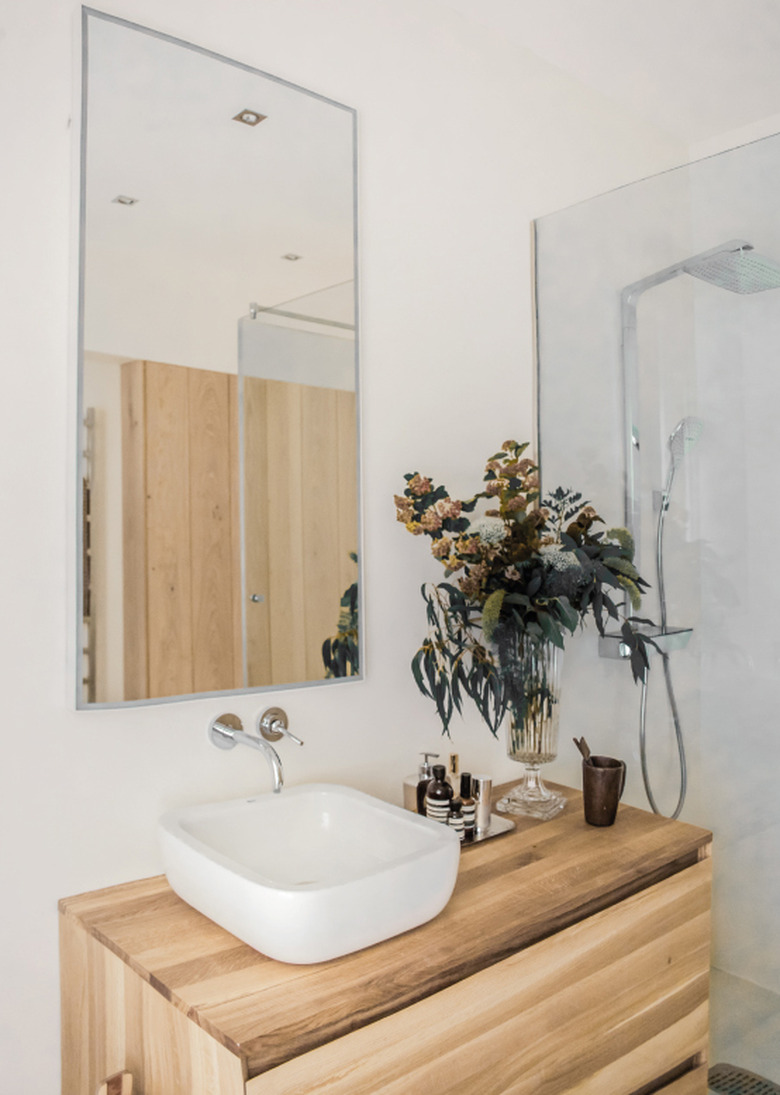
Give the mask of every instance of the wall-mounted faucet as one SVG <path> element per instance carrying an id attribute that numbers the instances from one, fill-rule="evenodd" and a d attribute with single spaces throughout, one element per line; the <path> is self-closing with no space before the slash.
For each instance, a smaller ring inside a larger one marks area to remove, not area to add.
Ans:
<path id="1" fill-rule="evenodd" d="M 261 752 L 267 760 L 272 772 L 274 793 L 278 793 L 282 790 L 284 779 L 281 759 L 273 746 L 270 742 L 286 737 L 300 745 L 304 743 L 287 729 L 288 721 L 285 712 L 278 708 L 269 708 L 258 720 L 258 731 L 261 736 L 256 737 L 244 731 L 242 722 L 238 716 L 231 714 L 224 714 L 212 720 L 208 730 L 210 740 L 218 748 L 226 750 L 234 748 L 238 744 L 244 744 Z"/>

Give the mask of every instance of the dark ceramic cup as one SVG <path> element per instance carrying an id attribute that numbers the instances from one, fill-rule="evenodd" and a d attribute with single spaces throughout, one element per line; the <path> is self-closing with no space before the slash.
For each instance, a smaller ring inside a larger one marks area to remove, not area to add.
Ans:
<path id="1" fill-rule="evenodd" d="M 619 801 L 624 789 L 626 772 L 625 763 L 612 757 L 593 755 L 582 762 L 584 815 L 587 823 L 596 826 L 608 826 L 613 824 L 615 820 Z"/>

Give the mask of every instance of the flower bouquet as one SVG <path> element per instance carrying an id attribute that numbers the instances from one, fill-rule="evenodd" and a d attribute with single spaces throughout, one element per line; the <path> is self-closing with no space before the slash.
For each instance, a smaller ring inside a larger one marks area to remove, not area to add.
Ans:
<path id="1" fill-rule="evenodd" d="M 433 554 L 445 567 L 445 582 L 422 587 L 430 631 L 411 662 L 418 689 L 433 700 L 446 735 L 455 711 L 461 712 L 464 697 L 471 699 L 494 736 L 508 713 L 509 754 L 532 770 L 531 781 L 551 796 L 538 777 L 538 766 L 556 756 L 560 665 L 564 641 L 590 614 L 603 635 L 607 618 L 621 618 L 615 598 L 623 597 L 635 611 L 647 586 L 633 565 L 634 545 L 628 530 L 618 527 L 597 531 L 602 519 L 578 492 L 557 488 L 540 501 L 538 467 L 525 454 L 528 444 L 509 440 L 485 464 L 484 489 L 468 500 L 454 500 L 445 488 L 416 472 L 407 474 L 404 494 L 395 496 L 397 517 L 412 534 L 429 536 Z M 634 678 L 640 680 L 647 668 L 647 639 L 632 625 L 647 622 L 630 615 L 622 622 L 622 636 L 629 650 Z M 543 817 L 550 804 L 531 811 Z"/>

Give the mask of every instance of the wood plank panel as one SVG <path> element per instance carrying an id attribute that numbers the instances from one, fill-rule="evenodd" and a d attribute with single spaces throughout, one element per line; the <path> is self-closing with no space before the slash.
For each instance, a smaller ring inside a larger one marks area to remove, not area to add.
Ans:
<path id="1" fill-rule="evenodd" d="M 337 457 L 339 536 L 339 584 L 342 595 L 357 577 L 357 568 L 350 558 L 350 552 L 359 553 L 358 447 L 356 396 L 354 392 L 338 391 L 337 396 L 337 428 L 338 450 Z"/>
<path id="2" fill-rule="evenodd" d="M 339 551 L 340 545 L 337 391 L 330 389 L 304 386 L 301 397 L 302 430 L 301 434 L 303 478 L 302 482 L 303 588 L 305 611 L 305 638 L 306 680 L 323 679 L 325 672 L 322 657 L 322 643 L 337 631 L 341 599 Z"/>
<path id="3" fill-rule="evenodd" d="M 244 679 L 244 656 L 243 643 L 244 629 L 241 549 L 240 482 L 240 442 L 238 377 L 231 373 L 228 377 L 228 419 L 227 426 L 229 445 L 230 477 L 230 521 L 231 533 L 233 586 L 231 593 L 233 628 L 233 659 L 236 677 L 235 687 L 244 687 L 246 683 Z"/>
<path id="4" fill-rule="evenodd" d="M 136 700 L 148 697 L 146 516 L 145 405 L 145 367 L 143 361 L 131 361 L 121 365 L 122 466 L 123 552 L 123 613 L 124 700 Z"/>
<path id="5" fill-rule="evenodd" d="M 179 900 L 161 877 L 63 901 L 63 914 L 75 917 L 180 1009 L 228 1046 L 240 1046 L 251 1076 L 424 999 L 660 881 L 698 863 L 711 838 L 706 831 L 621 804 L 616 825 L 601 830 L 585 825 L 580 792 L 563 788 L 570 805 L 550 823 L 518 818 L 518 832 L 464 850 L 455 891 L 446 909 L 430 924 L 337 961 L 313 966 L 291 966 L 271 961 L 244 945 Z M 497 797 L 512 785 L 496 788 Z"/>
<path id="6" fill-rule="evenodd" d="M 248 686 L 259 686 L 273 683 L 271 656 L 269 549 L 270 530 L 268 485 L 269 479 L 267 426 L 267 380 L 243 377 L 244 449 L 246 486 L 245 493 L 245 514 L 246 532 L 244 544 L 247 585 L 245 602 L 247 647 L 246 656 Z M 254 594 L 263 597 L 261 602 L 252 602 L 249 598 Z"/>
<path id="7" fill-rule="evenodd" d="M 244 1075 L 242 1061 L 174 1007 L 107 948 L 101 945 L 68 917 L 60 917 L 63 1034 L 62 1047 L 62 1095 L 94 1095 L 99 1085 L 111 1075 L 126 1070 L 133 1076 L 134 1091 L 146 1095 L 244 1095 Z"/>
<path id="8" fill-rule="evenodd" d="M 188 369 L 180 366 L 148 362 L 146 370 L 146 474 L 147 496 L 146 514 L 148 619 L 149 696 L 163 696 L 192 693 L 193 689 L 193 641 L 191 611 L 192 581 L 190 553 L 180 548 L 190 543 L 190 509 L 188 403 Z"/>
<path id="9" fill-rule="evenodd" d="M 229 426 L 230 406 L 227 374 L 201 369 L 187 369 L 188 396 L 190 531 L 189 537 L 192 597 L 192 691 L 200 692 L 232 689 L 241 685 L 241 670 L 237 673 L 234 661 L 234 587 L 240 577 L 233 570 L 233 544 Z"/>
<path id="10" fill-rule="evenodd" d="M 705 861 L 426 1000 L 267 1072 L 247 1084 L 247 1095 L 404 1095 L 411 1090 L 435 1095 L 603 1095 L 630 1095 L 674 1066 L 706 1051 L 710 929 L 709 924 L 710 864 Z"/>
<path id="11" fill-rule="evenodd" d="M 272 680 L 274 684 L 306 680 L 305 602 L 303 547 L 303 479 L 310 469 L 304 469 L 302 457 L 302 385 L 267 380 L 267 416 L 268 498 L 267 533 L 269 545 L 269 603 Z"/>
<path id="12" fill-rule="evenodd" d="M 666 1085 L 659 1091 L 657 1095 L 705 1095 L 708 1091 L 708 1068 L 706 1064 L 694 1068 L 689 1072 Z"/>

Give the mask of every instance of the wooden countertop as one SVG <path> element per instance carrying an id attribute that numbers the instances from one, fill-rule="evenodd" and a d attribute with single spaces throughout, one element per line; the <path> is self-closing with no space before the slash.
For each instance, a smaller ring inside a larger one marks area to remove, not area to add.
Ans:
<path id="1" fill-rule="evenodd" d="M 61 900 L 60 914 L 78 922 L 174 1005 L 243 1060 L 249 1078 L 298 1055 L 399 1010 L 681 870 L 707 855 L 711 836 L 707 831 L 621 804 L 615 826 L 597 829 L 584 824 L 580 792 L 562 787 L 570 803 L 559 817 L 547 823 L 521 817 L 516 832 L 464 849 L 454 895 L 443 912 L 428 924 L 359 952 L 323 964 L 301 966 L 282 964 L 255 952 L 181 901 L 161 876 Z M 512 784 L 496 789 L 497 797 Z"/>

